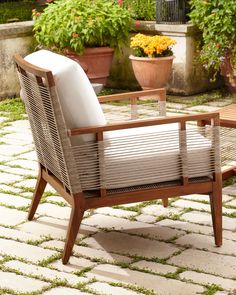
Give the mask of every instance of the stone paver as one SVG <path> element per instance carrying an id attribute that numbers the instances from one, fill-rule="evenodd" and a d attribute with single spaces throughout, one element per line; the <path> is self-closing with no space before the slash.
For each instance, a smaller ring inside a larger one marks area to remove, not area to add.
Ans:
<path id="1" fill-rule="evenodd" d="M 181 210 L 177 208 L 165 208 L 161 205 L 149 205 L 151 206 L 147 206 L 143 208 L 142 209 L 142 213 L 157 216 L 166 216 L 168 218 L 170 216 L 180 213 Z"/>
<path id="2" fill-rule="evenodd" d="M 43 293 L 43 295 L 91 295 L 91 293 L 83 292 L 82 291 L 70 288 L 62 287 L 57 287 Z"/>
<path id="3" fill-rule="evenodd" d="M 228 230 L 224 230 L 223 233 L 223 237 L 226 239 L 233 240 L 231 241 L 236 241 L 236 232 L 233 232 Z"/>
<path id="4" fill-rule="evenodd" d="M 35 151 L 31 151 L 31 152 L 24 153 L 18 156 L 18 159 L 25 159 L 30 160 L 37 161 L 37 155 Z"/>
<path id="5" fill-rule="evenodd" d="M 236 207 L 236 199 L 234 199 L 232 200 L 226 204 L 228 205 Z"/>
<path id="6" fill-rule="evenodd" d="M 33 189 L 34 189 L 36 184 L 36 179 L 26 179 L 28 180 L 24 180 L 19 182 L 13 185 L 17 187 L 22 187 L 28 189 L 26 188 Z"/>
<path id="7" fill-rule="evenodd" d="M 106 233 L 100 232 L 102 233 L 96 233 L 93 237 L 85 239 L 84 243 L 88 244 L 91 247 L 98 249 L 103 249 L 109 252 L 113 252 L 123 254 L 127 254 L 131 256 L 140 256 L 145 257 L 149 259 L 158 258 L 162 259 L 167 258 L 175 253 L 179 251 L 179 248 L 167 243 L 152 240 L 126 234 L 116 232 L 112 232 Z"/>
<path id="8" fill-rule="evenodd" d="M 191 111 L 204 112 L 213 112 L 218 110 L 219 108 L 220 107 L 212 106 L 203 105 L 201 106 L 196 106 L 190 107 L 187 109 Z"/>
<path id="9" fill-rule="evenodd" d="M 7 228 L 0 226 L 0 237 L 3 237 L 7 238 L 21 241 L 26 242 L 33 242 L 40 241 L 42 238 L 34 234 L 26 233 L 16 229 Z"/>
<path id="10" fill-rule="evenodd" d="M 231 290 L 232 292 L 235 288 L 236 290 L 236 281 L 234 280 L 226 279 L 212 275 L 200 273 L 192 271 L 186 271 L 180 274 L 180 276 L 181 279 L 189 280 L 196 283 L 201 284 L 207 285 L 214 284 L 219 286 L 226 290 Z"/>
<path id="11" fill-rule="evenodd" d="M 23 168 L 35 170 L 39 169 L 38 168 L 38 163 L 36 161 L 26 160 L 15 160 L 7 163 L 12 166 L 19 166 Z"/>
<path id="12" fill-rule="evenodd" d="M 18 196 L 6 194 L 0 193 L 0 203 L 8 206 L 12 206 L 17 208 L 30 205 L 31 201 L 31 200 Z"/>
<path id="13" fill-rule="evenodd" d="M 88 281 L 88 279 L 71 274 L 54 270 L 52 270 L 46 267 L 42 267 L 24 263 L 19 261 L 13 260 L 5 263 L 4 265 L 8 268 L 12 270 L 16 270 L 19 271 L 25 275 L 28 275 L 39 276 L 44 279 L 52 280 L 52 281 L 57 279 L 62 280 L 66 280 L 69 284 L 74 285 L 76 285 L 80 283 L 84 283 Z"/>
<path id="14" fill-rule="evenodd" d="M 103 207 L 103 208 L 96 209 L 96 213 L 101 214 L 109 215 L 119 217 L 124 217 L 122 218 L 128 217 L 126 218 L 137 215 L 137 213 L 136 212 L 119 209 L 116 209 L 107 207 Z"/>
<path id="15" fill-rule="evenodd" d="M 82 221 L 82 223 L 88 225 L 92 226 L 96 226 L 100 228 L 106 228 L 106 229 L 122 231 L 126 233 L 130 233 L 132 234 L 145 236 L 162 240 L 168 240 L 172 238 L 183 234 L 183 232 L 178 230 L 172 229 L 167 229 L 157 225 L 146 224 L 142 222 L 132 221 L 125 219 L 111 216 L 107 216 L 99 214 L 94 214 L 94 215 Z"/>
<path id="16" fill-rule="evenodd" d="M 235 278 L 236 268 L 236 257 L 219 254 L 213 253 L 207 251 L 203 251 L 190 249 L 184 251 L 180 254 L 169 259 L 167 262 L 172 264 L 172 263 L 176 266 L 187 267 L 193 270 L 203 271 L 207 273 L 221 276 L 227 278 Z"/>
<path id="17" fill-rule="evenodd" d="M 236 184 L 234 184 L 223 188 L 223 193 L 226 194 L 227 194 L 231 195 L 236 196 Z"/>
<path id="18" fill-rule="evenodd" d="M 140 270 L 147 270 L 154 273 L 161 274 L 175 273 L 177 270 L 177 268 L 172 266 L 159 263 L 146 261 L 144 260 L 142 260 L 132 264 L 131 266 L 136 268 Z"/>
<path id="19" fill-rule="evenodd" d="M 188 200 L 208 202 L 209 204 L 209 196 L 207 195 L 195 194 L 190 195 L 182 196 L 181 199 L 186 199 Z M 233 199 L 231 198 L 233 197 L 231 197 L 227 195 L 222 195 L 222 198 L 223 202 L 227 202 Z"/>
<path id="20" fill-rule="evenodd" d="M 18 228 L 24 232 L 30 233 L 34 234 L 36 231 L 39 236 L 49 236 L 55 239 L 65 239 L 68 225 L 68 220 L 59 219 L 48 217 L 41 217 L 37 219 L 32 221 L 27 222 L 19 226 Z M 78 238 L 79 239 L 87 235 L 94 233 L 98 231 L 96 228 L 84 225 L 81 225 L 80 228 L 77 239 Z"/>
<path id="21" fill-rule="evenodd" d="M 34 292 L 39 291 L 46 287 L 51 286 L 47 283 L 33 278 L 28 278 L 24 276 L 13 273 L 8 272 L 4 272 L 0 270 L 0 288 L 5 289 L 10 289 L 17 293 L 13 293 L 18 295 L 18 292 Z"/>
<path id="22" fill-rule="evenodd" d="M 4 145 L 0 145 L 0 155 L 7 156 L 13 156 L 17 154 L 22 153 L 27 151 L 27 147 L 17 145 L 3 144 Z"/>
<path id="23" fill-rule="evenodd" d="M 0 238 L 0 254 L 4 255 L 8 255 L 14 257 L 23 258 L 29 261 L 36 263 L 45 259 L 47 259 L 56 254 L 57 254 L 57 252 L 52 250 L 46 249 L 41 248 L 36 246 L 18 242 L 17 241 L 7 240 Z"/>
<path id="24" fill-rule="evenodd" d="M 98 260 L 102 260 L 110 263 L 119 262 L 124 263 L 122 262 L 129 263 L 132 261 L 131 258 L 124 256 L 112 253 L 104 250 L 96 249 L 88 247 L 74 245 L 76 246 L 73 247 L 73 251 L 76 256 L 83 256 L 90 259 Z M 50 242 L 46 242 L 42 243 L 42 246 L 47 248 L 54 249 L 62 250 L 64 247 L 64 243 L 60 241 L 48 241 Z"/>
<path id="25" fill-rule="evenodd" d="M 88 285 L 88 288 L 92 290 L 93 291 L 103 294 L 112 295 L 136 295 L 141 294 L 121 287 L 112 286 L 106 283 L 97 282 L 95 283 Z"/>
<path id="26" fill-rule="evenodd" d="M 37 213 L 41 215 L 44 215 L 52 217 L 59 219 L 69 219 L 71 210 L 71 208 L 67 206 L 64 206 L 64 207 L 53 204 L 43 203 L 45 204 L 40 204 L 37 210 Z"/>
<path id="27" fill-rule="evenodd" d="M 13 174 L 0 172 L 0 183 L 6 184 L 13 183 L 17 181 L 18 181 L 22 180 L 22 176 L 16 175 Z"/>
<path id="28" fill-rule="evenodd" d="M 98 280 L 108 282 L 118 282 L 122 283 L 127 284 L 137 285 L 147 289 L 151 289 L 159 295 L 164 295 L 171 294 L 180 295 L 199 294 L 199 292 L 203 292 L 204 288 L 200 286 L 189 283 L 181 282 L 176 280 L 170 279 L 155 275 L 123 268 L 113 265 L 99 265 L 86 275 L 90 278 L 95 278 Z"/>
<path id="29" fill-rule="evenodd" d="M 146 223 L 154 223 L 156 221 L 156 217 L 151 215 L 143 214 L 141 214 L 135 217 L 137 218 L 134 218 L 138 221 Z"/>
<path id="30" fill-rule="evenodd" d="M 201 211 L 202 210 L 209 212 L 211 211 L 210 206 L 209 204 L 202 203 L 193 201 L 185 200 L 177 200 L 177 201 L 172 203 L 173 206 L 184 208 L 190 208 Z M 235 213 L 236 211 L 235 209 L 231 209 L 223 207 L 223 213 L 232 214 L 230 213 Z"/>
<path id="31" fill-rule="evenodd" d="M 211 215 L 203 212 L 198 212 L 195 211 L 191 212 L 183 214 L 181 218 L 187 221 L 191 222 L 200 223 L 198 224 L 212 225 Z M 235 219 L 225 216 L 223 216 L 223 228 L 229 230 L 234 230 L 236 227 Z"/>
<path id="32" fill-rule="evenodd" d="M 0 224 L 3 225 L 10 226 L 14 226 L 22 222 L 26 219 L 27 213 L 19 210 L 6 208 L 2 206 L 0 206 Z"/>
<path id="33" fill-rule="evenodd" d="M 37 172 L 36 170 L 32 170 L 20 168 L 16 168 L 8 167 L 5 169 L 5 173 L 6 172 L 14 174 L 27 176 L 36 177 L 38 173 Z"/>
<path id="34" fill-rule="evenodd" d="M 68 205 L 68 204 L 65 200 L 65 199 L 59 196 L 50 196 L 46 198 L 47 203 L 48 202 L 57 203 Z"/>
<path id="35" fill-rule="evenodd" d="M 73 256 L 71 257 L 70 258 L 69 263 L 66 265 L 62 264 L 60 259 L 50 264 L 50 266 L 51 266 L 56 269 L 63 272 L 69 272 L 67 273 L 77 272 L 83 270 L 87 268 L 93 267 L 97 264 L 85 258 L 78 258 Z"/>
<path id="36" fill-rule="evenodd" d="M 163 227 L 169 227 L 173 228 L 180 229 L 187 231 L 198 233 L 200 233 L 208 235 L 213 233 L 213 229 L 211 226 L 207 226 L 196 224 L 178 220 L 165 219 L 160 221 L 157 224 L 161 225 Z"/>
<path id="37" fill-rule="evenodd" d="M 0 189 L 5 192 L 15 193 L 17 194 L 21 192 L 22 190 L 18 188 L 11 186 L 3 184 L 0 184 Z"/>
<path id="38" fill-rule="evenodd" d="M 175 243 L 179 245 L 191 246 L 194 248 L 203 249 L 212 252 L 220 253 L 230 255 L 235 255 L 236 257 L 236 242 L 228 240 L 223 239 L 223 245 L 220 247 L 216 247 L 214 241 L 214 237 L 212 236 L 208 236 L 197 234 L 188 234 L 186 235 L 181 237 L 176 240 Z"/>

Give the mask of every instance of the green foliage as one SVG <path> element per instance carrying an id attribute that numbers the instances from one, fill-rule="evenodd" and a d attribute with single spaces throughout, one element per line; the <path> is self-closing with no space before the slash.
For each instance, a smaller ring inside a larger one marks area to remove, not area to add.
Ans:
<path id="1" fill-rule="evenodd" d="M 204 295 L 213 295 L 218 291 L 222 291 L 223 289 L 217 285 L 215 284 L 210 284 L 212 285 L 208 285 L 207 288 L 207 289 L 204 293 Z"/>
<path id="2" fill-rule="evenodd" d="M 191 11 L 189 15 L 193 23 L 197 25 L 202 32 L 202 43 L 200 59 L 207 69 L 213 69 L 214 72 L 216 72 L 220 69 L 220 65 L 224 60 L 225 57 L 228 52 L 233 52 L 233 57 L 232 61 L 235 68 L 236 64 L 236 4 L 235 0 L 190 0 L 191 7 Z"/>
<path id="3" fill-rule="evenodd" d="M 60 50 L 65 50 L 70 49 L 81 54 L 86 47 L 90 47 L 109 46 L 115 48 L 121 48 L 122 44 L 127 41 L 130 28 L 131 19 L 129 11 L 118 4 L 111 1 L 95 0 L 59 0 L 54 3 L 49 4 L 42 14 L 35 18 L 34 32 L 37 42 L 47 48 L 53 48 Z"/>
<path id="4" fill-rule="evenodd" d="M 19 21 L 23 21 L 30 20 L 32 19 L 31 14 L 31 12 L 35 5 L 34 1 L 30 0 L 32 1 L 11 2 L 1 2 L 0 5 L 0 24 L 5 23 L 12 20 Z"/>
<path id="5" fill-rule="evenodd" d="M 124 0 L 122 3 L 122 5 L 132 13 L 132 16 L 134 19 L 143 20 L 149 21 L 157 19 L 156 18 L 156 0 L 145 0 L 147 1 L 139 0 Z"/>

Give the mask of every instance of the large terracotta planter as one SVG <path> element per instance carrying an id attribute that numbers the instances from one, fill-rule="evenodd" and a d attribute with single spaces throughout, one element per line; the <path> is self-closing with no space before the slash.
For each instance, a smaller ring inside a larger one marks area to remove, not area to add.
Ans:
<path id="1" fill-rule="evenodd" d="M 82 55 L 78 55 L 72 52 L 68 52 L 67 56 L 80 63 L 83 68 L 88 76 L 89 80 L 93 83 L 100 83 L 104 85 L 106 84 L 110 69 L 114 53 L 114 49 L 112 49 L 108 47 L 99 47 L 95 48 L 87 48 Z"/>
<path id="2" fill-rule="evenodd" d="M 148 89 L 165 87 L 165 86 L 170 78 L 172 70 L 172 65 L 174 57 L 174 56 L 156 58 L 140 57 L 136 57 L 132 55 L 128 58 L 130 58 L 134 72 L 136 78 L 143 90 Z"/>
<path id="3" fill-rule="evenodd" d="M 236 72 L 233 67 L 231 60 L 231 53 L 227 53 L 223 63 L 221 65 L 221 74 L 224 78 L 226 86 L 228 87 L 229 91 L 236 93 Z"/>

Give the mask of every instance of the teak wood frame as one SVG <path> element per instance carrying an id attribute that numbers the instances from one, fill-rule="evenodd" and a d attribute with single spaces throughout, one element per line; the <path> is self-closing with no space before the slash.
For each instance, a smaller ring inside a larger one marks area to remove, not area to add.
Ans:
<path id="1" fill-rule="evenodd" d="M 160 187 L 139 189 L 135 191 L 114 193 L 110 195 L 106 187 L 100 188 L 100 196 L 86 198 L 86 194 L 82 192 L 74 194 L 68 191 L 59 179 L 39 163 L 39 172 L 35 189 L 31 205 L 28 216 L 28 220 L 32 220 L 36 211 L 45 188 L 48 182 L 72 207 L 70 218 L 62 260 L 64 265 L 68 262 L 76 239 L 84 212 L 88 209 L 143 201 L 159 199 L 164 199 L 164 204 L 168 203 L 168 198 L 171 197 L 196 193 L 203 194 L 208 194 L 210 198 L 215 244 L 219 247 L 222 243 L 222 180 L 220 172 L 214 173 L 212 179 L 208 179 L 201 182 L 194 183 L 189 181 L 188 177 L 184 177 L 180 183 L 175 185 Z M 179 130 L 185 130 L 187 121 L 196 121 L 201 122 L 205 120 L 211 121 L 212 126 L 219 126 L 219 117 L 217 113 L 207 114 L 193 115 L 163 118 L 148 119 L 122 123 L 108 124 L 104 126 L 98 126 L 68 130 L 68 136 L 92 133 L 96 134 L 97 141 L 102 141 L 104 132 L 108 131 L 149 126 L 172 123 L 179 123 Z M 37 77 L 37 81 L 42 82 L 38 77 L 45 79 L 45 82 L 49 88 L 55 85 L 52 73 L 50 71 L 33 66 L 24 61 L 21 57 L 15 56 L 18 71 L 25 71 L 29 72 Z M 155 94 L 161 94 L 162 100 L 165 96 L 165 89 L 144 91 L 126 94 L 113 95 L 99 98 L 101 102 L 130 98 L 134 104 L 138 97 L 142 95 Z"/>
<path id="2" fill-rule="evenodd" d="M 220 127 L 236 129 L 236 104 L 232 104 L 227 106 L 226 106 L 218 110 L 220 118 L 219 116 L 219 123 Z M 226 180 L 236 175 L 236 167 L 234 166 L 231 167 L 226 169 L 222 171 L 222 180 Z M 198 122 L 198 126 L 203 127 L 207 125 L 211 124 L 211 121 L 208 119 L 206 118 Z"/>

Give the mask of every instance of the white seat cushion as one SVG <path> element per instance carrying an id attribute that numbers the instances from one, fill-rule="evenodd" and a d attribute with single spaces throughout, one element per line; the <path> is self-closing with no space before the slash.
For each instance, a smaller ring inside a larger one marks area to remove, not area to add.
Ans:
<path id="1" fill-rule="evenodd" d="M 25 57 L 25 60 L 32 64 L 42 68 L 50 70 L 53 73 L 56 87 L 61 104 L 66 124 L 68 128 L 73 128 L 86 127 L 98 125 L 106 125 L 106 120 L 96 95 L 92 86 L 84 71 L 80 65 L 74 61 L 64 56 L 45 50 L 39 50 Z M 85 141 L 94 139 L 94 135 L 83 135 L 82 137 Z"/>
<path id="2" fill-rule="evenodd" d="M 105 186 L 110 189 L 149 184 L 167 181 L 180 180 L 182 173 L 179 143 L 179 133 L 177 124 L 166 124 L 163 125 L 129 129 L 109 132 L 109 139 L 104 149 L 103 170 L 105 174 Z M 189 134 L 187 142 L 188 148 L 188 178 L 208 176 L 211 174 L 211 142 L 195 131 L 193 135 L 193 126 L 189 128 L 192 130 Z M 96 183 L 95 179 L 99 177 L 95 162 L 94 167 L 91 166 L 92 158 L 95 158 L 96 152 L 92 155 L 90 149 L 90 154 L 86 155 L 88 163 L 90 163 L 90 169 L 86 169 L 82 170 L 82 183 Z"/>

